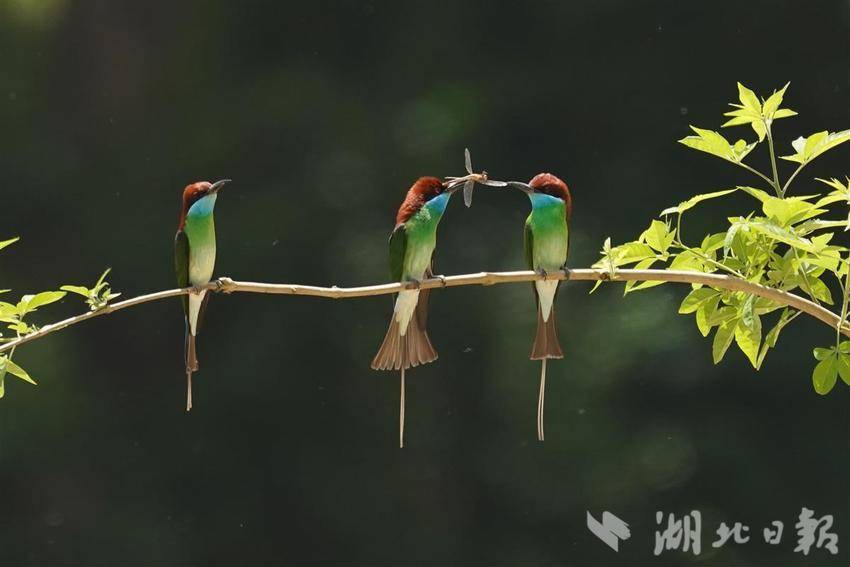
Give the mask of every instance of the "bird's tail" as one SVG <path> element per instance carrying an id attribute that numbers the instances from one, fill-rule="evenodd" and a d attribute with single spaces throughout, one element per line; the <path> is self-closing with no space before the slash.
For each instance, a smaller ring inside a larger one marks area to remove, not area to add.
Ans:
<path id="1" fill-rule="evenodd" d="M 185 326 L 184 358 L 186 370 L 187 384 L 187 397 L 186 412 L 192 410 L 192 374 L 199 370 L 199 365 L 196 350 L 196 336 L 200 327 L 211 295 L 205 291 L 198 294 L 190 294 L 187 298 L 185 305 L 186 309 Z"/>
<path id="2" fill-rule="evenodd" d="M 384 340 L 378 352 L 371 363 L 371 368 L 377 370 L 401 370 L 432 362 L 438 358 L 437 353 L 432 344 L 422 320 L 423 316 L 419 309 L 414 309 L 411 318 L 404 335 L 401 334 L 400 326 L 394 313 Z"/>
<path id="3" fill-rule="evenodd" d="M 563 358 L 563 353 L 557 335 L 556 322 L 554 306 L 552 306 L 548 320 L 544 321 L 540 305 L 538 301 L 537 318 L 537 330 L 530 357 L 533 360 L 553 358 Z"/>
<path id="4" fill-rule="evenodd" d="M 186 412 L 192 410 L 192 374 L 199 369 L 199 366 L 196 353 L 196 336 L 191 331 L 188 317 L 187 316 L 185 327 L 184 354 L 187 382 L 187 397 Z"/>

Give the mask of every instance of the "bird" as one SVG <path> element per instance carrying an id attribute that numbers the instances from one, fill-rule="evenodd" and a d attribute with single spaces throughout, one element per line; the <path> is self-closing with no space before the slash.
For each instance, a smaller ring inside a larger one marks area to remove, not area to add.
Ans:
<path id="1" fill-rule="evenodd" d="M 471 175 L 443 182 L 437 177 L 422 176 L 414 182 L 397 212 L 394 228 L 389 239 L 389 266 L 392 280 L 399 282 L 418 282 L 433 276 L 433 259 L 436 242 L 437 227 L 453 193 L 471 179 L 481 179 L 486 181 L 486 177 Z M 383 342 L 371 363 L 371 369 L 378 370 L 400 371 L 399 447 L 404 447 L 405 373 L 408 368 L 433 362 L 438 356 L 426 329 L 429 289 L 406 289 L 398 293 L 394 301 L 393 314 Z"/>
<path id="2" fill-rule="evenodd" d="M 521 190 L 529 196 L 532 209 L 524 224 L 524 241 L 525 257 L 528 268 L 539 273 L 545 279 L 534 281 L 534 288 L 537 310 L 537 328 L 530 359 L 542 361 L 538 401 L 537 424 L 538 441 L 544 441 L 544 416 L 546 369 L 547 360 L 564 358 L 563 352 L 557 336 L 555 312 L 555 301 L 560 281 L 546 279 L 547 273 L 565 269 L 569 251 L 569 230 L 572 211 L 572 199 L 570 191 L 565 182 L 551 173 L 540 173 L 532 178 L 527 184 L 519 182 L 507 182 L 507 186 Z"/>
<path id="3" fill-rule="evenodd" d="M 184 355 L 187 383 L 187 393 L 186 412 L 192 410 L 192 374 L 199 369 L 196 350 L 196 338 L 209 297 L 207 290 L 198 289 L 212 279 L 216 256 L 216 242 L 214 222 L 214 209 L 219 190 L 232 180 L 223 179 L 214 183 L 202 181 L 187 185 L 183 191 L 179 222 L 174 242 L 174 263 L 178 287 L 183 288 L 190 287 L 194 288 L 189 294 L 182 296 L 185 327 Z"/>

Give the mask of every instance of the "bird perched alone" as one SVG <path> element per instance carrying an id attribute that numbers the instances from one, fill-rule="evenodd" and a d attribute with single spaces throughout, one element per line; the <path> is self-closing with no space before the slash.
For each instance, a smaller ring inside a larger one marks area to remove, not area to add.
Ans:
<path id="1" fill-rule="evenodd" d="M 182 198 L 182 205 L 177 232 L 175 236 L 175 269 L 178 287 L 184 288 L 191 286 L 196 288 L 207 284 L 212 278 L 216 255 L 216 243 L 214 223 L 214 210 L 218 191 L 231 180 L 225 179 L 212 183 L 204 181 L 191 184 L 185 187 Z M 196 337 L 209 296 L 206 290 L 198 290 L 182 296 L 185 320 L 185 334 L 184 353 L 187 381 L 187 399 L 186 410 L 190 411 L 192 407 L 192 375 L 199 367 L 196 352 Z"/>
<path id="2" fill-rule="evenodd" d="M 569 228 L 572 209 L 571 194 L 566 184 L 559 178 L 549 173 L 541 173 L 532 178 L 528 184 L 508 181 L 507 186 L 516 188 L 526 193 L 531 201 L 532 210 L 526 220 L 524 230 L 524 243 L 526 262 L 529 268 L 545 276 L 549 272 L 564 269 L 567 260 L 569 247 Z M 537 328 L 530 359 L 542 361 L 538 404 L 537 427 L 539 440 L 544 441 L 544 427 L 543 420 L 545 393 L 546 363 L 549 358 L 564 358 L 557 334 L 554 304 L 560 280 L 544 280 L 534 282 L 537 310 Z"/>
<path id="3" fill-rule="evenodd" d="M 418 282 L 433 275 L 433 256 L 436 243 L 436 231 L 451 196 L 457 190 L 463 187 L 467 203 L 471 202 L 471 189 L 475 182 L 496 185 L 487 181 L 487 173 L 477 174 L 471 173 L 463 177 L 453 178 L 444 182 L 435 177 L 421 177 L 410 188 L 396 215 L 395 226 L 389 240 L 389 255 L 390 273 L 392 280 L 402 282 Z M 370 366 L 376 370 L 400 370 L 399 446 L 404 447 L 405 369 L 434 361 L 438 356 L 428 335 L 426 327 L 429 290 L 411 289 L 399 292 L 394 303 L 394 310 L 385 338 Z M 467 169 L 472 170 L 467 151 Z"/>

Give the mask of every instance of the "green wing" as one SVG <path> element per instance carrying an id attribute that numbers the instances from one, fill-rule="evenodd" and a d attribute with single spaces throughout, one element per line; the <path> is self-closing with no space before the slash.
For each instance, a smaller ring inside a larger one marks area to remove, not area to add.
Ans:
<path id="1" fill-rule="evenodd" d="M 526 263 L 529 270 L 534 270 L 533 259 L 533 232 L 531 226 L 531 216 L 529 215 L 524 226 L 524 244 Z"/>
<path id="2" fill-rule="evenodd" d="M 189 286 L 189 244 L 187 234 L 182 230 L 178 230 L 175 239 L 174 245 L 175 249 L 174 258 L 174 263 L 177 282 L 178 287 L 184 288 Z M 182 302 L 184 307 L 184 311 L 188 316 L 188 295 L 182 295 Z"/>
<path id="3" fill-rule="evenodd" d="M 389 259 L 390 275 L 392 280 L 397 282 L 402 280 L 404 268 L 404 262 L 407 245 L 407 236 L 404 224 L 399 224 L 393 231 L 389 240 Z"/>

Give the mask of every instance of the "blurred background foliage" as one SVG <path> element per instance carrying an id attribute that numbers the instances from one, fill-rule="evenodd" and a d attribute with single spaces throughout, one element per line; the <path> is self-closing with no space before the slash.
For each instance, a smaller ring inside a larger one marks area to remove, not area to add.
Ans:
<path id="1" fill-rule="evenodd" d="M 665 286 L 623 299 L 621 287 L 605 286 L 589 297 L 587 284 L 566 284 L 558 302 L 566 359 L 550 365 L 546 444 L 533 440 L 538 365 L 527 360 L 535 321 L 531 286 L 466 287 L 433 294 L 430 328 L 441 359 L 408 375 L 407 446 L 396 449 L 397 378 L 368 370 L 391 307 L 385 297 L 346 301 L 241 295 L 213 298 L 200 345 L 194 412 L 183 412 L 182 319 L 178 300 L 150 304 L 93 321 L 21 348 L 15 357 L 41 384 L 7 381 L 0 420 L 0 563 L 12 565 L 205 565 L 209 564 L 416 565 L 749 565 L 843 564 L 850 544 L 846 389 L 822 398 L 811 389 L 811 341 L 831 342 L 834 333 L 814 320 L 794 324 L 757 374 L 739 351 L 714 368 L 706 343 L 675 310 L 688 288 Z M 714 124 L 738 79 L 761 93 L 791 80 L 796 134 L 847 128 L 850 116 L 848 2 L 703 4 L 662 1 L 539 2 L 534 4 L 362 2 L 163 2 L 4 0 L 0 1 L 2 237 L 23 236 L 0 257 L 1 284 L 22 293 L 92 280 L 109 265 L 112 287 L 126 296 L 173 286 L 172 245 L 182 186 L 198 179 L 234 178 L 217 206 L 218 274 L 263 281 L 351 285 L 386 281 L 386 241 L 400 200 L 417 175 L 460 175 L 464 146 L 492 176 L 524 179 L 548 169 L 567 180 L 575 197 L 571 266 L 591 265 L 605 236 L 621 242 L 640 232 L 658 211 L 694 194 L 753 182 L 751 177 L 675 144 L 692 124 Z M 440 228 L 436 265 L 443 274 L 521 268 L 526 199 L 519 192 L 478 191 L 471 211 L 453 201 Z M 653 554 L 656 511 L 683 513 L 703 511 L 703 555 Z M 796 518 L 802 506 L 836 517 L 842 555 L 794 555 Z M 585 511 L 609 510 L 629 522 L 633 534 L 617 556 L 585 529 Z M 752 205 L 736 194 L 688 221 L 691 235 L 719 230 L 710 222 Z M 807 168 L 807 179 L 849 174 L 846 150 L 837 149 Z M 751 543 L 711 548 L 719 522 L 750 524 Z M 38 324 L 87 309 L 72 295 L 32 316 Z M 764 545 L 760 528 L 777 519 L 786 523 L 781 546 Z M 776 124 L 777 137 L 789 138 L 784 120 Z"/>

